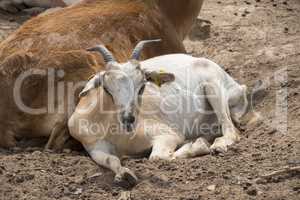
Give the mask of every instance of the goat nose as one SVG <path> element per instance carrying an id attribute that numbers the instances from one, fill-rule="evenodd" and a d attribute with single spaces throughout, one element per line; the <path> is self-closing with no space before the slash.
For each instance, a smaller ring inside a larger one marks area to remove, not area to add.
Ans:
<path id="1" fill-rule="evenodd" d="M 135 121 L 135 117 L 134 116 L 130 116 L 128 120 L 129 123 L 134 123 Z"/>
<path id="2" fill-rule="evenodd" d="M 126 116 L 123 120 L 123 123 L 132 124 L 135 122 L 135 117 L 131 115 L 127 117 Z"/>

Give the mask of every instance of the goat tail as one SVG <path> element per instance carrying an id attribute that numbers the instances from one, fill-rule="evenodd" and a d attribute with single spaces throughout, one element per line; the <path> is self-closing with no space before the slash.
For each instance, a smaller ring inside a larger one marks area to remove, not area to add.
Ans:
<path id="1" fill-rule="evenodd" d="M 267 89 L 269 86 L 269 82 L 261 81 L 263 80 L 257 80 L 254 85 L 247 93 L 248 107 L 248 111 L 252 109 L 262 101 L 267 94 Z"/>
<path id="2" fill-rule="evenodd" d="M 251 124 L 255 123 L 260 120 L 261 120 L 261 117 L 259 113 L 255 112 L 255 111 L 254 107 L 260 103 L 264 98 L 267 94 L 267 89 L 269 86 L 270 85 L 269 82 L 264 82 L 266 81 L 259 80 L 249 89 L 245 95 L 245 97 L 247 100 L 248 101 L 246 109 L 243 116 L 239 122 L 241 122 L 247 124 Z"/>

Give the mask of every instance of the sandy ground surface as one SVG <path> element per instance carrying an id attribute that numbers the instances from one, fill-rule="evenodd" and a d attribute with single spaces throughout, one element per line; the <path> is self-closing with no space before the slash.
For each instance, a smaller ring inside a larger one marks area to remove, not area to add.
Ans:
<path id="1" fill-rule="evenodd" d="M 61 153 L 43 152 L 41 147 L 20 147 L 9 150 L 0 149 L 0 199 L 6 200 L 57 199 L 69 200 L 74 199 L 118 199 L 121 195 L 124 199 L 141 200 L 159 200 L 242 199 L 267 199 L 278 200 L 282 199 L 296 200 L 300 199 L 300 172 L 294 169 L 300 166 L 300 106 L 299 102 L 300 82 L 300 0 L 252 0 L 242 1 L 232 0 L 222 1 L 210 0 L 205 3 L 199 19 L 190 36 L 185 42 L 188 51 L 196 56 L 201 56 L 209 58 L 220 64 L 240 82 L 249 85 L 253 84 L 257 79 L 262 79 L 270 83 L 267 95 L 259 105 L 254 108 L 260 119 L 257 123 L 249 124 L 242 124 L 240 128 L 242 139 L 239 143 L 231 147 L 228 153 L 215 156 L 209 155 L 192 159 L 168 162 L 164 161 L 151 162 L 146 159 L 124 159 L 124 165 L 135 171 L 141 181 L 130 192 L 113 185 L 113 174 L 109 171 L 99 167 L 83 152 L 71 151 L 67 149 Z M 26 16 L 12 16 L 0 12 L 0 40 L 2 40 L 25 20 Z M 263 176 L 282 169 L 283 173 L 276 173 L 270 176 Z"/>

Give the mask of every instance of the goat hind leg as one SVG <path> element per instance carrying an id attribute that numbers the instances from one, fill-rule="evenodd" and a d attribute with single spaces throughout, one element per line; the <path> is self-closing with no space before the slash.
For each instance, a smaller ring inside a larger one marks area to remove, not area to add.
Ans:
<path id="1" fill-rule="evenodd" d="M 211 81 L 209 84 L 205 85 L 205 92 L 208 100 L 213 109 L 217 116 L 218 120 L 222 127 L 222 132 L 223 136 L 215 139 L 215 140 L 211 147 L 210 147 L 213 152 L 221 152 L 223 153 L 227 151 L 228 147 L 229 146 L 240 140 L 240 135 L 239 137 L 238 131 L 235 127 L 231 119 L 228 101 L 226 98 L 225 89 L 221 86 L 223 85 L 219 84 L 215 81 Z"/>

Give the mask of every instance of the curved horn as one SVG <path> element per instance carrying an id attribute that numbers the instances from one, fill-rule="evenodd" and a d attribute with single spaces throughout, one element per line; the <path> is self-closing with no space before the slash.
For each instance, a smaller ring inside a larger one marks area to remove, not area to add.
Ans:
<path id="1" fill-rule="evenodd" d="M 155 39 L 157 40 L 144 40 L 139 42 L 134 49 L 132 53 L 131 58 L 137 60 L 140 58 L 141 52 L 146 44 L 154 42 L 160 42 L 163 40 L 159 39 Z"/>
<path id="2" fill-rule="evenodd" d="M 93 52 L 95 51 L 101 53 L 101 55 L 102 55 L 105 62 L 106 63 L 111 62 L 115 62 L 116 60 L 110 51 L 103 45 L 97 45 L 97 46 L 90 48 L 87 49 L 87 51 Z"/>

